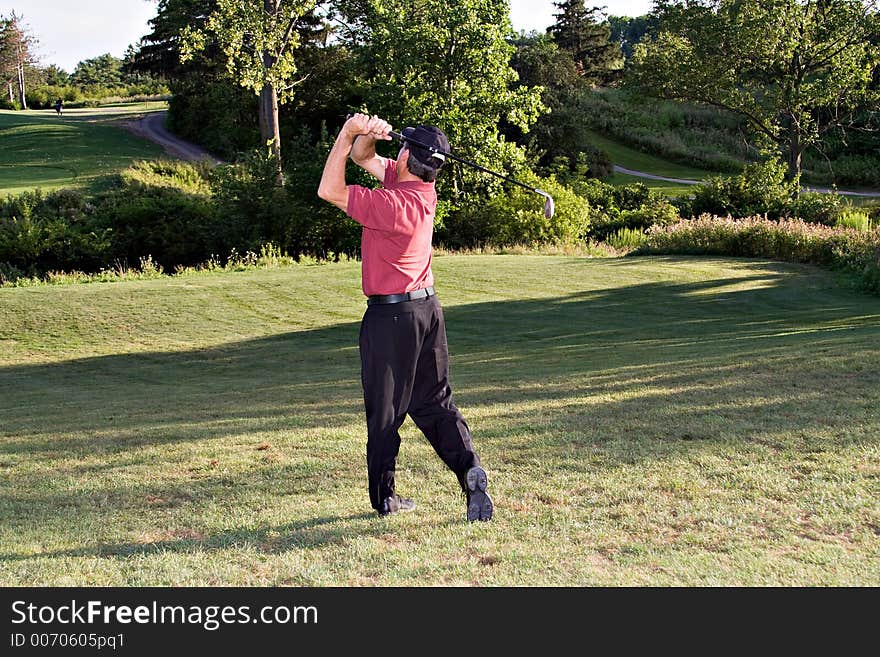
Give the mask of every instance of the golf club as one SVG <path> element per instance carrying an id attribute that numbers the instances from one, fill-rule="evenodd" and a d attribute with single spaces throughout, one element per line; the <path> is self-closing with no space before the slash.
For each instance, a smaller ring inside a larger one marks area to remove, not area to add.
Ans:
<path id="1" fill-rule="evenodd" d="M 483 172 L 497 177 L 545 197 L 544 212 L 545 218 L 549 219 L 553 217 L 555 210 L 555 204 L 553 199 L 547 192 L 531 186 L 467 160 L 456 156 L 402 135 L 394 131 L 388 131 L 390 136 L 404 143 L 410 143 L 435 154 L 441 155 L 445 158 L 450 158 L 454 160 Z"/>

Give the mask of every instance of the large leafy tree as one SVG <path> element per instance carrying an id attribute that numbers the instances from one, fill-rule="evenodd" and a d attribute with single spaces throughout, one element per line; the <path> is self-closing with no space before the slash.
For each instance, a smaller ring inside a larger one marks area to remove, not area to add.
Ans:
<path id="1" fill-rule="evenodd" d="M 511 33 L 508 2 L 504 0 L 449 0 L 442 2 L 423 0 L 372 0 L 363 10 L 364 14 L 358 22 L 366 26 L 368 42 L 367 58 L 370 68 L 369 110 L 383 113 L 394 125 L 424 123 L 437 125 L 444 130 L 457 154 L 494 169 L 511 170 L 524 163 L 524 155 L 514 144 L 506 141 L 498 128 L 502 122 L 507 122 L 526 132 L 543 110 L 539 88 L 515 87 L 517 76 L 510 63 L 514 49 L 506 40 Z M 486 177 L 472 178 L 471 171 L 451 164 L 452 174 L 441 177 L 444 191 L 451 185 L 453 196 L 459 199 L 466 177 L 474 183 L 486 183 Z"/>
<path id="2" fill-rule="evenodd" d="M 225 55 L 228 72 L 244 87 L 254 92 L 259 98 L 259 118 L 261 138 L 269 145 L 277 164 L 277 182 L 283 184 L 281 164 L 281 140 L 279 124 L 279 103 L 289 99 L 296 84 L 297 69 L 294 53 L 300 39 L 300 33 L 297 29 L 311 14 L 316 5 L 316 0 L 216 0 L 216 6 L 205 22 L 204 28 L 186 27 L 181 34 L 183 43 L 182 52 L 184 62 L 201 51 L 212 41 L 216 42 Z"/>
<path id="3" fill-rule="evenodd" d="M 656 0 L 654 14 L 660 25 L 658 36 L 636 45 L 627 80 L 643 91 L 665 98 L 705 103 L 729 110 L 747 118 L 767 150 L 775 150 L 787 164 L 788 179 L 799 177 L 804 150 L 819 143 L 830 130 L 846 127 L 861 110 L 878 107 L 880 92 L 871 80 L 880 62 L 880 49 L 870 43 L 878 37 L 877 1 L 845 0 Z"/>
<path id="4" fill-rule="evenodd" d="M 520 84 L 543 87 L 549 93 L 557 93 L 582 88 L 583 80 L 571 54 L 561 49 L 548 34 L 533 32 L 529 34 L 522 34 L 512 40 L 515 50 L 512 61 L 512 65 L 518 74 Z"/>
<path id="5" fill-rule="evenodd" d="M 611 28 L 602 15 L 600 7 L 586 8 L 584 0 L 563 0 L 554 4 L 560 13 L 554 14 L 556 21 L 547 30 L 559 47 L 571 53 L 581 76 L 593 83 L 604 84 L 617 78 L 623 66 L 620 44 L 611 40 Z"/>
<path id="6" fill-rule="evenodd" d="M 634 46 L 641 41 L 653 30 L 657 29 L 656 18 L 649 15 L 635 17 L 610 15 L 607 20 L 611 31 L 610 37 L 612 41 L 620 43 L 623 56 L 627 60 L 632 57 Z"/>
<path id="7" fill-rule="evenodd" d="M 232 158 L 239 152 L 256 144 L 259 137 L 257 122 L 257 98 L 232 80 L 227 71 L 225 57 L 214 40 L 208 41 L 203 49 L 185 62 L 181 62 L 182 41 L 181 34 L 186 28 L 203 30 L 208 18 L 216 10 L 216 0 L 159 0 L 156 14 L 149 22 L 151 31 L 141 39 L 136 53 L 124 68 L 129 75 L 143 73 L 168 80 L 173 95 L 169 103 L 168 125 L 176 133 L 207 148 L 220 157 Z"/>

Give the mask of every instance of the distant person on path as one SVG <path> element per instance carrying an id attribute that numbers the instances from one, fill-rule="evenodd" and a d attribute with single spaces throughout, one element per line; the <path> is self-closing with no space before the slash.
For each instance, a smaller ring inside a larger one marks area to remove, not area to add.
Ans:
<path id="1" fill-rule="evenodd" d="M 62 116 L 63 112 L 63 100 L 60 98 L 56 101 L 55 106 L 56 113 L 58 116 Z"/>
<path id="2" fill-rule="evenodd" d="M 467 520 L 491 520 L 494 505 L 487 492 L 487 477 L 474 450 L 469 426 L 453 403 L 448 371 L 448 354 L 444 316 L 433 287 L 432 262 L 432 238 L 437 199 L 434 182 L 445 159 L 405 140 L 409 139 L 449 152 L 447 137 L 434 125 L 403 129 L 404 144 L 395 161 L 376 155 L 376 140 L 390 140 L 391 125 L 380 118 L 355 113 L 342 127 L 326 163 L 317 195 L 341 209 L 363 226 L 361 247 L 363 292 L 367 297 L 367 307 L 360 329 L 361 372 L 367 423 L 367 465 L 370 502 L 380 516 L 414 510 L 414 502 L 395 493 L 395 468 L 401 440 L 398 431 L 408 413 L 447 466 L 454 472 L 467 499 Z M 379 190 L 346 184 L 345 169 L 349 153 L 353 161 L 383 183 Z"/>

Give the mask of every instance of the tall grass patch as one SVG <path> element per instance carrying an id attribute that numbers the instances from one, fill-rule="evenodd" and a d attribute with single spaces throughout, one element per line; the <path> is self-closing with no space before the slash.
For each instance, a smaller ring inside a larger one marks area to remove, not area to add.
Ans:
<path id="1" fill-rule="evenodd" d="M 634 254 L 692 254 L 768 258 L 791 262 L 813 264 L 831 268 L 852 276 L 862 288 L 875 294 L 880 294 L 880 229 L 866 230 L 849 227 L 833 227 L 807 223 L 798 219 L 772 221 L 763 216 L 740 219 L 722 218 L 705 214 L 695 219 L 668 226 L 657 226 L 649 229 L 646 242 Z"/>

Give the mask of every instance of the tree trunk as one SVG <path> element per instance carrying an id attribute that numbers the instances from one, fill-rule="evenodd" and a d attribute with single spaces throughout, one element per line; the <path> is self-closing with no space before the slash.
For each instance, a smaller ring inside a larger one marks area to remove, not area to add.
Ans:
<path id="1" fill-rule="evenodd" d="M 281 145 L 279 121 L 278 99 L 277 90 L 273 84 L 267 82 L 260 93 L 260 125 L 264 144 L 270 144 L 271 150 L 275 159 L 276 171 L 276 183 L 279 187 L 284 185 L 284 181 L 281 157 Z M 278 18 L 280 14 L 280 0 L 264 0 L 264 10 L 266 18 L 273 17 Z M 270 51 L 262 51 L 262 63 L 267 72 L 271 70 L 276 63 L 276 58 Z"/>
<path id="2" fill-rule="evenodd" d="M 791 181 L 799 178 L 801 171 L 801 161 L 804 148 L 802 144 L 800 135 L 796 131 L 792 130 L 788 140 L 788 152 L 785 153 L 788 170 L 786 176 L 787 180 Z"/>
<path id="3" fill-rule="evenodd" d="M 21 43 L 18 46 L 18 82 L 20 102 L 22 109 L 27 110 L 25 79 L 25 69 L 24 58 Z"/>
<path id="4" fill-rule="evenodd" d="M 281 163 L 281 146 L 278 103 L 277 92 L 274 85 L 268 84 L 262 88 L 259 105 L 260 111 L 260 127 L 263 144 L 269 144 L 276 164 L 276 182 L 281 187 L 284 183 L 283 173 Z"/>
<path id="5" fill-rule="evenodd" d="M 7 83 L 8 87 L 8 93 L 10 105 L 14 104 L 15 98 L 14 94 L 13 81 L 9 79 Z"/>
<path id="6" fill-rule="evenodd" d="M 24 75 L 24 71 L 20 69 L 19 74 L 19 84 L 18 82 L 20 104 L 22 109 L 27 110 L 26 91 Z"/>

